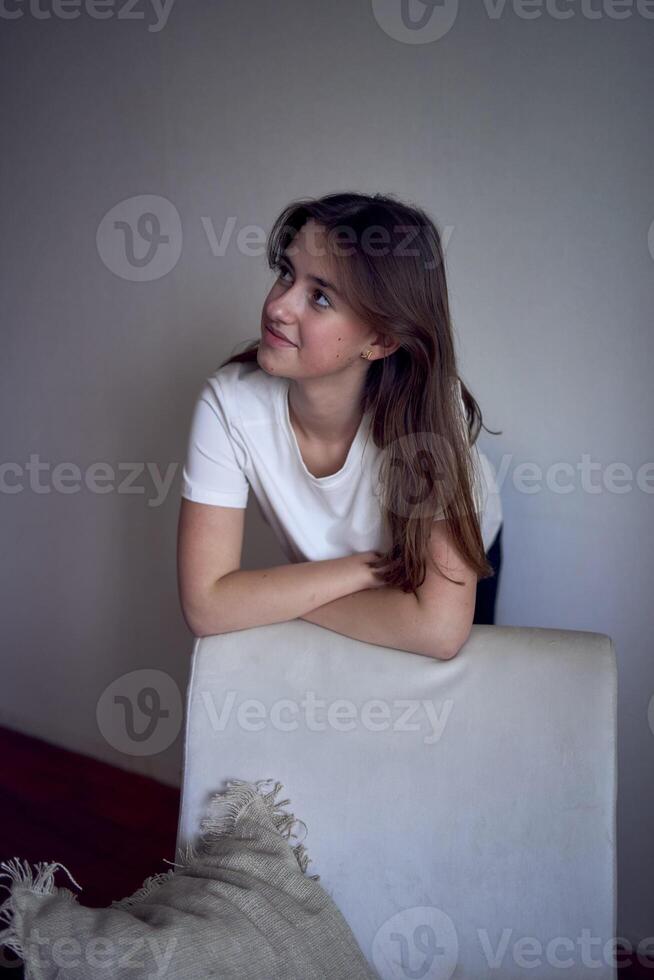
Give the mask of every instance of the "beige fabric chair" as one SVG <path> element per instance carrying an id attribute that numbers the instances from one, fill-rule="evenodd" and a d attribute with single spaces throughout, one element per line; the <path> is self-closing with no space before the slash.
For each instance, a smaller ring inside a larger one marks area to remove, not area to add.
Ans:
<path id="1" fill-rule="evenodd" d="M 597 633 L 535 628 L 476 626 L 456 659 L 441 661 L 356 641 L 300 619 L 196 640 L 188 689 L 183 786 L 177 848 L 194 839 L 207 797 L 228 779 L 278 779 L 307 828 L 308 874 L 316 874 L 346 918 L 366 958 L 382 977 L 470 980 L 567 977 L 616 980 L 612 942 L 616 934 L 616 656 L 611 638 Z"/>

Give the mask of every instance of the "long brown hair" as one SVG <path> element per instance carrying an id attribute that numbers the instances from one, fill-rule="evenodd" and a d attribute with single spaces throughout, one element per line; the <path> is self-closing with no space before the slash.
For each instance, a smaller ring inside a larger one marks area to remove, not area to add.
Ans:
<path id="1" fill-rule="evenodd" d="M 369 363 L 359 408 L 362 413 L 372 410 L 370 433 L 376 446 L 383 450 L 379 475 L 381 490 L 380 507 L 392 544 L 389 551 L 372 564 L 385 584 L 414 592 L 424 583 L 433 518 L 441 509 L 461 558 L 483 579 L 495 574 L 487 559 L 474 502 L 474 470 L 470 450 L 482 429 L 498 435 L 484 425 L 479 405 L 458 375 L 440 232 L 430 217 L 420 208 L 383 194 L 336 193 L 316 199 L 299 199 L 289 204 L 276 219 L 267 240 L 268 267 L 276 271 L 283 253 L 303 225 L 312 219 L 325 230 L 338 288 L 359 319 L 400 346 L 391 354 Z M 257 360 L 258 339 L 220 364 Z M 460 384 L 466 418 L 462 418 L 456 385 Z M 345 249 L 340 236 L 344 228 L 347 232 Z"/>

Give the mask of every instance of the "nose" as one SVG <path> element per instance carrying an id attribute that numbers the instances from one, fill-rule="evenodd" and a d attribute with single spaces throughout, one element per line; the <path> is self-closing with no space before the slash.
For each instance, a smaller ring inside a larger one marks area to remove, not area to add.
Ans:
<path id="1" fill-rule="evenodd" d="M 283 323 L 291 323 L 298 318 L 301 312 L 301 308 L 302 300 L 298 282 L 284 289 L 284 292 L 269 299 L 266 305 L 266 312 L 269 319 Z"/>
<path id="2" fill-rule="evenodd" d="M 266 314 L 268 319 L 274 322 L 285 323 L 291 323 L 293 320 L 293 316 L 286 305 L 276 302 L 274 303 L 268 303 L 266 307 Z"/>

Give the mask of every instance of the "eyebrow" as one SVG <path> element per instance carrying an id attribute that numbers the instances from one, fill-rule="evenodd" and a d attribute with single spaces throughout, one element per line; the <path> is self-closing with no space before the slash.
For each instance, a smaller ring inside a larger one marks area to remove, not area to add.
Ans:
<path id="1" fill-rule="evenodd" d="M 334 294 L 342 298 L 341 293 L 334 284 L 320 277 L 310 274 L 307 277 L 312 280 L 322 287 L 330 290 L 334 292 Z M 295 273 L 295 267 L 291 259 L 286 252 L 283 252 L 280 257 L 280 261 L 285 261 Z"/>

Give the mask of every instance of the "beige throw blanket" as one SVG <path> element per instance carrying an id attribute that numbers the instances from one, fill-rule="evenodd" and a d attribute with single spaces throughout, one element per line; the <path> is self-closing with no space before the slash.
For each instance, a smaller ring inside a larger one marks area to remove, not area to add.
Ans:
<path id="1" fill-rule="evenodd" d="M 38 864 L 36 872 L 16 859 L 1 864 L 10 894 L 0 909 L 0 921 L 8 926 L 0 934 L 0 943 L 24 959 L 26 980 L 97 980 L 141 980 L 208 980 L 376 980 L 377 976 L 368 964 L 342 914 L 315 877 L 305 875 L 309 860 L 303 844 L 290 845 L 294 816 L 282 809 L 290 801 L 275 802 L 281 783 L 266 793 L 262 788 L 270 779 L 253 783 L 235 779 L 227 783 L 227 790 L 212 796 L 197 845 L 187 847 L 183 862 L 170 870 L 147 879 L 143 887 L 132 896 L 102 909 L 85 908 L 70 889 L 54 886 L 54 874 L 60 863 Z"/>

